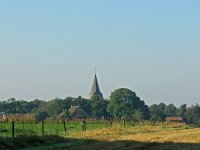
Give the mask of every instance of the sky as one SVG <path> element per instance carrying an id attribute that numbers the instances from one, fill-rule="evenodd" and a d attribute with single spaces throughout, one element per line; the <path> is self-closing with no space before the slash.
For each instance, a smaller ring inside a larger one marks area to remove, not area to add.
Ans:
<path id="1" fill-rule="evenodd" d="M 110 93 L 119 87 L 128 88 L 136 92 L 137 95 L 149 105 L 163 102 L 167 104 L 173 103 L 178 106 L 185 103 L 189 105 L 197 103 L 200 103 L 200 34 L 200 0 L 194 0 L 114 0 L 27 0 L 8 0 L 4 1 L 0 1 L 0 100 L 6 100 L 12 97 L 19 99 L 31 100 L 36 99 L 49 100 L 56 97 L 63 98 L 70 96 L 81 96 L 87 98 L 94 76 L 94 67 L 97 67 L 97 75 L 101 91 L 105 98 L 109 98 Z"/>

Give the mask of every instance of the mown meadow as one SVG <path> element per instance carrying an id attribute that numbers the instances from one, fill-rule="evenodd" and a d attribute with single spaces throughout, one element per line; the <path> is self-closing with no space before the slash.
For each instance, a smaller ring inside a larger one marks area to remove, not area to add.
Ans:
<path id="1" fill-rule="evenodd" d="M 200 149 L 200 129 L 188 126 L 188 125 L 177 123 L 165 124 L 167 123 L 161 124 L 162 123 L 155 124 L 143 123 L 145 124 L 136 123 L 133 127 L 131 123 L 127 123 L 125 128 L 122 123 L 114 122 L 111 127 L 110 122 L 101 122 L 98 124 L 95 122 L 87 122 L 87 131 L 82 131 L 82 127 L 81 122 L 78 121 L 74 122 L 66 122 L 67 131 L 65 133 L 62 122 L 58 123 L 52 123 L 46 122 L 44 125 L 45 133 L 43 137 L 41 135 L 41 123 L 25 123 L 27 124 L 19 123 L 15 124 L 15 137 L 14 141 L 11 137 L 11 127 L 10 123 L 0 123 L 0 149 L 24 149 L 31 150 L 62 149 L 60 150 L 70 149 L 74 150 L 79 149 L 83 150 L 92 149 L 96 150 L 101 149 L 128 149 L 168 149 Z"/>

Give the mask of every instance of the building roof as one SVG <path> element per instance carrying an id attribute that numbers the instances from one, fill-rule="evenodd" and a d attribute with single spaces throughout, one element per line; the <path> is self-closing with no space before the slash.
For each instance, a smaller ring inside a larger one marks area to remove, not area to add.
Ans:
<path id="1" fill-rule="evenodd" d="M 89 99 L 94 95 L 101 95 L 102 97 L 102 94 L 100 90 L 97 78 L 96 74 L 95 74 L 93 82 L 92 87 L 89 94 Z"/>
<path id="2" fill-rule="evenodd" d="M 87 112 L 84 111 L 81 107 L 77 106 L 72 106 L 70 107 L 72 108 L 68 109 L 69 115 L 70 118 L 74 119 L 89 118 L 90 118 L 90 117 Z M 64 111 L 60 114 L 57 116 L 62 117 L 65 115 L 65 114 L 67 110 Z"/>
<path id="3" fill-rule="evenodd" d="M 78 106 L 70 106 L 72 107 L 68 110 L 70 114 L 68 115 L 70 116 L 79 108 L 81 107 Z"/>
<path id="4" fill-rule="evenodd" d="M 167 121 L 182 121 L 183 120 L 182 117 L 168 117 L 164 119 Z"/>

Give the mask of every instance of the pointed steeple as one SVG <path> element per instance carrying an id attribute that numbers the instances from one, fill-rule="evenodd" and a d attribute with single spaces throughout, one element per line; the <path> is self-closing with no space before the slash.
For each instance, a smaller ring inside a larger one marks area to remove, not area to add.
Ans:
<path id="1" fill-rule="evenodd" d="M 95 71 L 95 74 L 92 86 L 91 90 L 89 94 L 89 97 L 87 98 L 91 99 L 92 96 L 95 95 L 103 96 L 100 90 L 97 78 L 96 73 Z"/>

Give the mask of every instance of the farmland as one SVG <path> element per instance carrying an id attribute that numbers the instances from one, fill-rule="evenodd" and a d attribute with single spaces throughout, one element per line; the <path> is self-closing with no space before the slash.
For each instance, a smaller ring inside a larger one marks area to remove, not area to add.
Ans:
<path id="1" fill-rule="evenodd" d="M 125 129 L 122 124 L 117 123 L 113 123 L 112 129 L 109 122 L 100 122 L 98 125 L 94 122 L 88 122 L 86 132 L 82 132 L 81 126 L 81 122 L 69 122 L 66 124 L 67 128 L 66 134 L 63 129 L 63 124 L 51 123 L 45 123 L 45 132 L 44 141 L 41 141 L 41 123 L 34 124 L 28 123 L 23 125 L 22 123 L 16 123 L 15 127 L 16 131 L 15 145 L 16 149 L 26 149 L 30 150 L 47 149 L 108 149 L 176 149 L 200 149 L 200 129 L 190 127 L 184 124 L 163 124 L 161 127 L 161 124 L 157 124 L 151 125 L 147 123 L 142 126 L 139 124 L 135 124 L 135 126 L 131 128 L 131 124 L 127 124 Z M 7 143 L 12 141 L 10 137 L 11 137 L 8 124 L 5 130 L 6 124 L 1 123 L 0 127 L 2 128 L 0 135 L 2 136 L 1 141 L 1 148 L 8 149 L 13 147 Z"/>

